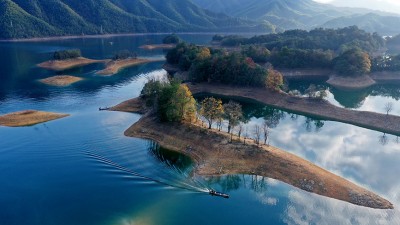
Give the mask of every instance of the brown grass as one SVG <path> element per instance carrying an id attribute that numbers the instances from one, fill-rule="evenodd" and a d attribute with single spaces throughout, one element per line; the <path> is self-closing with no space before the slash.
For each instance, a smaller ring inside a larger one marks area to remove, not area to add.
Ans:
<path id="1" fill-rule="evenodd" d="M 58 71 L 61 71 L 82 66 L 97 63 L 105 63 L 109 61 L 110 60 L 95 60 L 82 57 L 78 57 L 78 58 L 63 60 L 52 60 L 41 63 L 36 66 L 46 69 Z"/>
<path id="2" fill-rule="evenodd" d="M 229 141 L 230 137 L 225 133 L 214 130 L 210 130 L 191 124 L 162 123 L 156 122 L 155 118 L 147 115 L 141 118 L 140 120 L 124 132 L 126 136 L 143 138 L 154 140 L 164 147 L 181 153 L 193 158 L 197 165 L 195 172 L 200 175 L 245 174 L 253 174 L 273 178 L 310 192 L 363 206 L 374 208 L 389 209 L 394 207 L 390 202 L 371 192 L 321 168 L 299 157 L 272 146 L 256 146 L 252 140 L 247 139 L 247 143 L 243 145 L 243 139 L 238 140 L 237 136 L 231 144 Z M 366 201 L 360 201 L 350 196 L 356 196 Z"/>
<path id="3" fill-rule="evenodd" d="M 152 44 L 150 45 L 143 45 L 139 47 L 146 50 L 163 49 L 171 49 L 176 47 L 176 44 Z"/>
<path id="4" fill-rule="evenodd" d="M 45 122 L 58 119 L 69 116 L 69 114 L 60 114 L 56 113 L 39 111 L 31 110 L 27 110 L 25 111 L 21 111 L 8 114 L 1 116 L 0 117 L 0 126 L 17 127 L 34 125 L 36 124 Z"/>
<path id="5" fill-rule="evenodd" d="M 123 102 L 115 106 L 110 108 L 109 111 L 114 111 L 129 112 L 145 114 L 146 110 L 144 106 L 144 103 L 141 98 L 135 98 Z"/>
<path id="6" fill-rule="evenodd" d="M 113 75 L 119 72 L 121 69 L 138 65 L 156 61 L 162 61 L 160 60 L 147 59 L 137 58 L 135 59 L 131 58 L 133 59 L 117 60 L 108 62 L 105 69 L 97 72 L 96 74 L 101 75 Z"/>
<path id="7" fill-rule="evenodd" d="M 65 75 L 61 75 L 59 76 L 55 76 L 43 79 L 40 79 L 39 81 L 45 84 L 55 86 L 67 86 L 77 82 L 83 80 L 82 78 L 73 76 Z"/>

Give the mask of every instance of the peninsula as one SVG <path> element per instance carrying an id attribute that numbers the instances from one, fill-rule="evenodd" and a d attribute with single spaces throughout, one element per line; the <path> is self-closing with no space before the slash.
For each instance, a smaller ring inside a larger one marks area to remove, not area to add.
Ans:
<path id="1" fill-rule="evenodd" d="M 272 146 L 254 144 L 253 141 L 248 140 L 246 144 L 243 143 L 243 138 L 235 137 L 233 141 L 229 141 L 229 134 L 212 129 L 206 129 L 199 124 L 164 122 L 166 123 L 159 122 L 157 118 L 148 111 L 142 98 L 135 98 L 122 103 L 109 110 L 129 112 L 145 113 L 141 119 L 124 132 L 125 136 L 149 139 L 157 142 L 164 147 L 184 154 L 192 158 L 196 164 L 196 168 L 195 173 L 206 176 L 212 175 L 235 174 L 253 174 L 273 178 L 302 189 L 306 191 L 358 205 L 372 208 L 383 209 L 392 209 L 393 205 L 385 199 L 336 175 L 325 170 L 303 159 L 292 154 Z"/>
<path id="2" fill-rule="evenodd" d="M 29 126 L 49 121 L 58 119 L 69 116 L 69 114 L 63 114 L 48 112 L 32 110 L 24 110 L 26 111 L 21 111 L 8 114 L 0 116 L 0 126 L 16 127 Z"/>
<path id="3" fill-rule="evenodd" d="M 125 59 L 109 61 L 106 65 L 106 68 L 97 72 L 96 73 L 96 74 L 101 75 L 110 76 L 108 75 L 113 75 L 117 73 L 121 70 L 125 68 L 148 63 L 158 61 L 162 61 L 162 60 L 138 58 L 129 58 Z"/>

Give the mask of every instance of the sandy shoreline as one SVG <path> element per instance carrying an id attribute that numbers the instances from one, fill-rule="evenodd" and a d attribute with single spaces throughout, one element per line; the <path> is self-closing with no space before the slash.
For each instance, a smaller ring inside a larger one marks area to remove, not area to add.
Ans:
<path id="1" fill-rule="evenodd" d="M 26 111 L 22 111 L 11 113 L 4 115 L 0 116 L 0 126 L 16 127 L 29 126 L 49 121 L 58 119 L 69 116 L 69 114 L 62 114 L 49 112 L 30 110 L 24 110 Z"/>
<path id="2" fill-rule="evenodd" d="M 138 48 L 141 48 L 146 50 L 163 49 L 171 49 L 176 47 L 176 44 L 151 44 L 149 45 L 143 45 Z"/>
<path id="3" fill-rule="evenodd" d="M 48 85 L 55 86 L 63 87 L 68 86 L 72 84 L 80 81 L 84 79 L 82 78 L 73 76 L 65 75 L 58 75 L 60 76 L 55 76 L 43 79 L 37 80 L 40 82 Z"/>
<path id="4" fill-rule="evenodd" d="M 95 60 L 82 57 L 78 57 L 78 58 L 63 60 L 51 60 L 37 64 L 38 67 L 50 70 L 61 71 L 91 64 L 98 63 L 105 63 L 110 61 L 108 60 Z"/>
<path id="5" fill-rule="evenodd" d="M 363 76 L 351 77 L 331 76 L 327 82 L 329 84 L 337 88 L 342 89 L 361 89 L 369 87 L 377 83 L 370 76 L 366 75 Z"/>
<path id="6" fill-rule="evenodd" d="M 109 75 L 113 75 L 117 73 L 122 69 L 129 67 L 147 63 L 159 61 L 163 61 L 164 60 L 147 59 L 139 58 L 133 59 L 127 59 L 121 60 L 111 61 L 106 64 L 106 68 L 100 71 L 96 72 L 96 74 L 101 75 L 105 75 L 105 76 Z"/>
<path id="7" fill-rule="evenodd" d="M 310 192 L 367 207 L 383 209 L 390 209 L 394 206 L 388 201 L 371 192 L 352 183 L 313 164 L 299 157 L 287 152 L 271 146 L 258 146 L 248 139 L 247 144 L 243 144 L 243 139 L 229 143 L 229 137 L 226 133 L 202 128 L 197 125 L 188 124 L 166 123 L 158 123 L 154 117 L 146 115 L 124 132 L 126 136 L 149 139 L 157 142 L 164 147 L 181 153 L 190 157 L 196 162 L 197 166 L 195 172 L 200 175 L 249 174 L 253 174 L 273 178 Z M 138 112 L 143 113 L 143 103 L 140 98 L 132 99 L 120 104 L 112 109 L 128 112 Z"/>

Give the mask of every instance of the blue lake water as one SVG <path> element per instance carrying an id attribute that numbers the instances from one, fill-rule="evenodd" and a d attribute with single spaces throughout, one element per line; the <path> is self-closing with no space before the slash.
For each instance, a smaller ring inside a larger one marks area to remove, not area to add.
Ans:
<path id="1" fill-rule="evenodd" d="M 243 103 L 250 121 L 248 127 L 270 119 L 274 127 L 271 132 L 270 144 L 287 150 L 375 192 L 391 201 L 396 210 L 378 210 L 361 207 L 309 193 L 272 179 L 248 175 L 236 175 L 208 178 L 192 176 L 191 172 L 194 166 L 188 158 L 160 147 L 150 141 L 125 137 L 122 133 L 141 116 L 135 114 L 98 111 L 99 107 L 111 106 L 138 95 L 148 77 L 166 75 L 161 68 L 163 62 L 157 62 L 126 69 L 111 78 L 94 75 L 103 65 L 92 65 L 64 72 L 64 74 L 79 76 L 86 80 L 64 88 L 46 86 L 36 80 L 57 74 L 34 66 L 50 58 L 53 51 L 61 49 L 80 48 L 85 57 L 97 59 L 110 58 L 117 50 L 127 49 L 135 51 L 142 57 L 163 57 L 163 50 L 147 51 L 137 48 L 143 44 L 159 43 L 162 38 L 159 34 L 124 37 L 79 39 L 37 42 L 0 43 L 0 114 L 29 109 L 68 113 L 70 117 L 29 127 L 19 128 L 0 127 L 0 225 L 116 225 L 139 224 L 175 225 L 184 224 L 374 224 L 400 224 L 400 181 L 397 176 L 400 169 L 400 145 L 396 137 L 338 122 L 319 121 L 273 109 L 259 104 Z M 394 113 L 400 114 L 400 104 L 396 95 L 399 89 L 394 85 L 373 87 L 363 92 L 346 92 L 331 90 L 330 100 L 339 106 L 382 112 L 381 107 L 389 100 L 395 103 Z M 231 199 L 220 199 L 201 192 L 206 186 L 229 193 Z M 209 43 L 212 35 L 182 35 L 183 39 L 200 44 Z M 168 184 L 166 185 L 136 176 L 134 173 Z M 293 86 L 298 89 L 304 84 L 298 83 Z"/>

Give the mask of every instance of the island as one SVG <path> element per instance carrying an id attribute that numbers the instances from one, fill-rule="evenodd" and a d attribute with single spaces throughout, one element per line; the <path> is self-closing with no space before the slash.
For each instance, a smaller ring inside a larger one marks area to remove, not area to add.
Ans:
<path id="1" fill-rule="evenodd" d="M 61 71 L 62 71 L 91 64 L 100 63 L 105 63 L 109 61 L 110 60 L 99 60 L 89 59 L 81 56 L 81 51 L 78 49 L 71 49 L 73 50 L 68 50 L 58 51 L 54 52 L 53 57 L 51 60 L 37 64 L 38 67 L 50 70 Z"/>
<path id="2" fill-rule="evenodd" d="M 171 49 L 177 46 L 175 45 L 177 44 L 151 44 L 147 45 L 143 45 L 139 47 L 146 50 L 163 49 Z"/>
<path id="3" fill-rule="evenodd" d="M 72 84 L 80 81 L 83 80 L 82 78 L 68 75 L 57 75 L 59 76 L 55 76 L 43 79 L 40 79 L 39 82 L 49 85 L 54 86 L 58 86 L 63 87 L 68 86 Z"/>
<path id="4" fill-rule="evenodd" d="M 242 135 L 234 135 L 232 131 L 227 133 L 211 128 L 211 123 L 206 127 L 195 117 L 194 106 L 194 101 L 188 86 L 174 81 L 170 84 L 161 84 L 157 81 L 149 81 L 143 89 L 140 97 L 129 100 L 109 109 L 109 110 L 139 113 L 143 114 L 142 118 L 124 132 L 126 136 L 153 140 L 164 147 L 184 154 L 193 159 L 196 164 L 194 173 L 204 176 L 218 176 L 226 174 L 253 174 L 273 178 L 304 190 L 310 192 L 362 206 L 380 209 L 393 209 L 393 204 L 381 197 L 349 181 L 319 167 L 306 160 L 280 149 Z M 199 113 L 207 117 L 210 113 L 221 110 L 221 101 L 210 98 L 202 101 Z M 206 108 L 214 104 L 215 108 L 206 112 Z M 224 103 L 225 111 L 229 111 L 227 107 Z"/>
<path id="5" fill-rule="evenodd" d="M 122 50 L 118 52 L 117 52 L 112 59 L 112 60 L 106 63 L 106 68 L 97 72 L 95 74 L 108 76 L 113 75 L 119 72 L 120 70 L 125 68 L 157 61 L 164 61 L 161 59 L 152 59 L 138 58 L 136 53 L 128 50 Z"/>
<path id="6" fill-rule="evenodd" d="M 97 72 L 96 73 L 96 74 L 101 75 L 108 76 L 117 74 L 122 69 L 138 65 L 149 63 L 151 62 L 162 61 L 162 60 L 139 58 L 128 58 L 130 59 L 113 60 L 106 63 L 106 68 Z"/>
<path id="7" fill-rule="evenodd" d="M 176 45 L 182 42 L 182 40 L 178 35 L 174 34 L 170 34 L 170 35 L 165 36 L 162 41 L 162 44 L 153 44 L 143 45 L 139 47 L 146 50 L 163 49 L 172 49 L 176 47 Z"/>
<path id="8" fill-rule="evenodd" d="M 11 113 L 4 115 L 0 116 L 0 126 L 17 127 L 29 126 L 49 121 L 58 119 L 69 116 L 69 114 L 63 114 L 48 112 L 32 110 L 24 110 L 26 111 L 22 111 Z"/>

